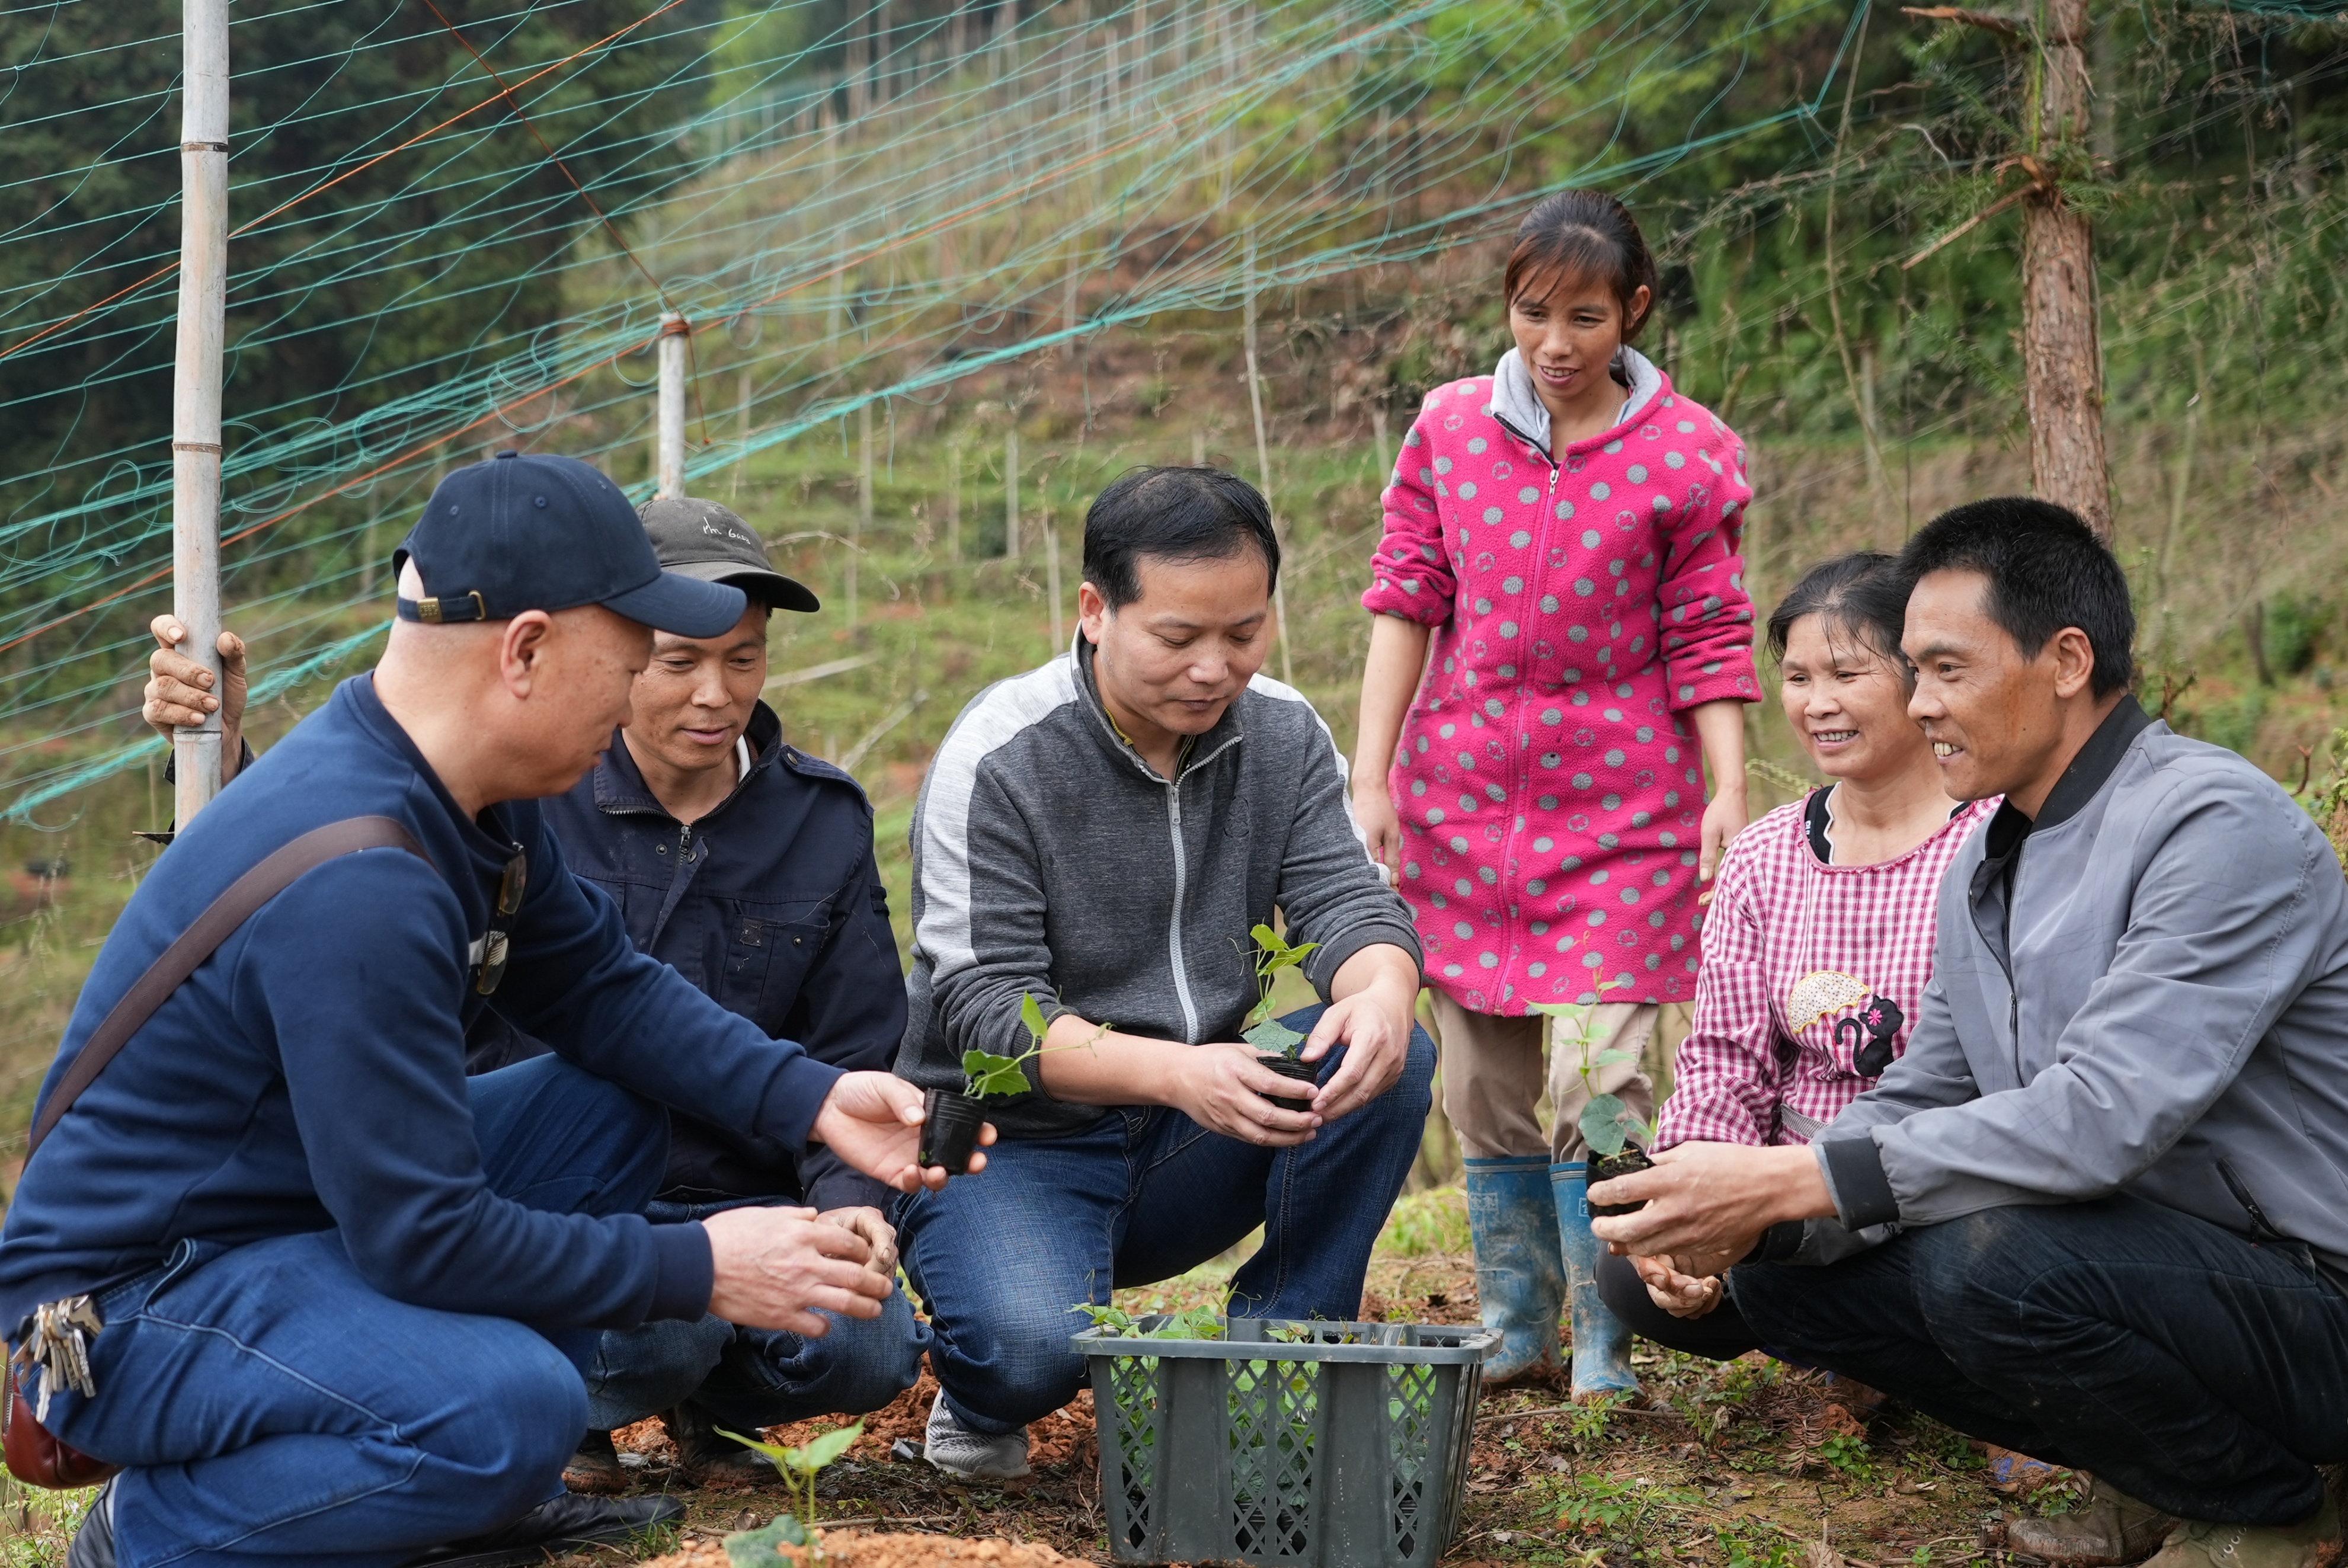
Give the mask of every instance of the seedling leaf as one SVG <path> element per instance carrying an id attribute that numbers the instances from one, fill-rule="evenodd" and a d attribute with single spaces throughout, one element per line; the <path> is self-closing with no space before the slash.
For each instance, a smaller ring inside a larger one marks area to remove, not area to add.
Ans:
<path id="1" fill-rule="evenodd" d="M 790 1460 L 793 1469 L 803 1473 L 819 1470 L 838 1460 L 862 1435 L 863 1428 L 861 1422 L 818 1436 L 806 1443 L 803 1448 L 790 1451 L 798 1457 Z"/>
<path id="2" fill-rule="evenodd" d="M 1602 1157 L 1620 1153 L 1625 1141 L 1625 1122 L 1628 1119 L 1628 1109 L 1622 1099 L 1609 1093 L 1592 1096 L 1577 1120 L 1591 1150 Z"/>
<path id="3" fill-rule="evenodd" d="M 1022 1020 L 1036 1045 L 1041 1046 L 1047 1029 L 1047 1024 L 1040 1005 L 1032 994 L 1023 993 L 1021 1013 Z"/>
<path id="4" fill-rule="evenodd" d="M 782 1555 L 782 1546 L 808 1546 L 808 1533 L 795 1516 L 785 1512 L 763 1529 L 731 1532 L 725 1537 L 724 1544 L 730 1568 L 794 1568 L 795 1559 Z"/>
<path id="5" fill-rule="evenodd" d="M 1292 1057 L 1308 1037 L 1275 1019 L 1269 1019 L 1252 1026 L 1242 1033 L 1242 1039 L 1260 1051 Z"/>
<path id="6" fill-rule="evenodd" d="M 966 1079 L 964 1093 L 971 1098 L 982 1099 L 1014 1096 L 1030 1091 L 1032 1087 L 1021 1066 L 1021 1059 L 973 1049 L 965 1052 L 963 1062 Z"/>

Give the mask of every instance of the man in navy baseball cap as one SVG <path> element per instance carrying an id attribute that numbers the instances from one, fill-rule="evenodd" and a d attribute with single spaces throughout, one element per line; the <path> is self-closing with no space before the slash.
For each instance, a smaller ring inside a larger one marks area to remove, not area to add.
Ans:
<path id="1" fill-rule="evenodd" d="M 0 1241 L 0 1324 L 69 1320 L 89 1333 L 73 1387 L 57 1389 L 39 1417 L 57 1439 L 121 1470 L 95 1501 L 68 1555 L 73 1568 L 230 1555 L 360 1568 L 501 1568 L 679 1517 L 674 1499 L 579 1497 L 561 1479 L 591 1418 L 585 1379 L 606 1330 L 719 1322 L 819 1338 L 837 1321 L 878 1319 L 893 1293 L 893 1251 L 798 1206 L 749 1206 L 670 1219 L 645 1213 L 664 1179 L 672 1109 L 746 1143 L 827 1157 L 900 1191 L 944 1181 L 917 1166 L 922 1091 L 884 1071 L 842 1069 L 726 1007 L 633 943 L 620 906 L 576 875 L 540 803 L 584 778 L 631 716 L 633 685 L 653 658 L 656 629 L 699 638 L 733 628 L 747 608 L 739 588 L 663 572 L 633 507 L 592 468 L 562 458 L 499 457 L 446 480 L 399 552 L 399 613 L 383 655 L 227 785 L 148 871 L 99 953 L 41 1098 L 59 1113 L 13 1193 Z M 334 843 L 172 988 L 77 1099 L 59 1088 L 97 1028 L 232 884 L 320 830 Z M 490 1011 L 552 1053 L 468 1078 L 467 1034 Z"/>
<path id="2" fill-rule="evenodd" d="M 732 627 L 744 613 L 747 598 L 735 587 L 663 569 L 636 510 L 610 479 L 576 458 L 507 451 L 452 473 L 440 484 L 393 559 L 396 574 L 412 559 L 429 596 L 398 598 L 397 613 L 403 619 L 435 624 L 505 620 L 529 610 L 556 612 L 595 603 L 656 631 L 694 638 L 716 636 Z"/>

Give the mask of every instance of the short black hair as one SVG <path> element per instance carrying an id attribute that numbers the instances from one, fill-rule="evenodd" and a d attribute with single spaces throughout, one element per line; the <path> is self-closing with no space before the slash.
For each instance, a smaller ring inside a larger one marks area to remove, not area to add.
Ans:
<path id="1" fill-rule="evenodd" d="M 1784 660 L 1793 624 L 1807 615 L 1819 615 L 1830 639 L 1838 636 L 1855 639 L 1870 652 L 1890 662 L 1904 677 L 1912 675 L 1900 648 L 1910 582 L 1900 573 L 1898 559 L 1882 552 L 1860 551 L 1828 560 L 1811 567 L 1771 613 L 1766 623 L 1766 644 L 1774 658 Z"/>
<path id="2" fill-rule="evenodd" d="M 1141 593 L 1138 568 L 1142 556 L 1172 561 L 1225 560 L 1251 548 L 1261 552 L 1267 566 L 1267 591 L 1276 584 L 1281 555 L 1267 502 L 1253 486 L 1228 471 L 1209 467 L 1136 467 L 1117 478 L 1097 496 L 1086 513 L 1082 571 L 1113 611 L 1137 600 Z"/>
<path id="3" fill-rule="evenodd" d="M 2053 635 L 2070 626 L 2086 634 L 2094 657 L 2090 690 L 2100 698 L 2133 685 L 2135 619 L 2127 579 L 2117 559 L 2075 512 L 2055 503 L 2027 497 L 1998 497 L 1961 505 L 1937 516 L 1910 540 L 1900 558 L 1900 570 L 1910 587 L 1931 572 L 1977 572 L 1988 581 L 1985 607 L 1992 620 L 2011 636 L 2024 657 L 2034 658 Z"/>

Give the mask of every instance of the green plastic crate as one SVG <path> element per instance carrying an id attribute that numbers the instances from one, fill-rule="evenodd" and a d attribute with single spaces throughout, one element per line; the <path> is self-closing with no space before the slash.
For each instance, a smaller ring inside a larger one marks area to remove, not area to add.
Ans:
<path id="1" fill-rule="evenodd" d="M 1227 1320 L 1228 1340 L 1137 1338 L 1095 1328 L 1072 1336 L 1072 1348 L 1087 1357 L 1095 1397 L 1103 1497 L 1116 1560 L 1131 1563 L 1246 1563 L 1313 1568 L 1408 1568 L 1438 1561 L 1459 1522 L 1482 1363 L 1500 1336 L 1484 1327 L 1241 1319 Z"/>

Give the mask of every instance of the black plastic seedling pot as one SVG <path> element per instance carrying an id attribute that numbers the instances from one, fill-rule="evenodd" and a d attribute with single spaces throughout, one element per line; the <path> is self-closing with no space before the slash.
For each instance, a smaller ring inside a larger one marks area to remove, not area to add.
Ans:
<path id="1" fill-rule="evenodd" d="M 952 1175 L 965 1174 L 978 1140 L 985 1112 L 984 1102 L 950 1090 L 930 1088 L 925 1097 L 925 1118 L 918 1159 L 922 1167 L 941 1166 Z"/>
<path id="2" fill-rule="evenodd" d="M 1276 1075 L 1310 1086 L 1317 1086 L 1320 1064 L 1305 1062 L 1282 1055 L 1259 1055 L 1259 1063 Z M 1304 1098 L 1266 1096 L 1272 1103 L 1293 1111 L 1307 1111 L 1313 1102 L 1309 1096 Z"/>
<path id="3" fill-rule="evenodd" d="M 1653 1168 L 1653 1162 L 1639 1147 L 1627 1144 L 1620 1152 L 1608 1156 L 1594 1156 L 1587 1162 L 1586 1181 L 1591 1188 L 1608 1180 Z M 1587 1205 L 1592 1216 L 1617 1216 L 1635 1212 L 1643 1208 L 1645 1200 L 1624 1204 L 1603 1204 L 1592 1202 Z"/>

